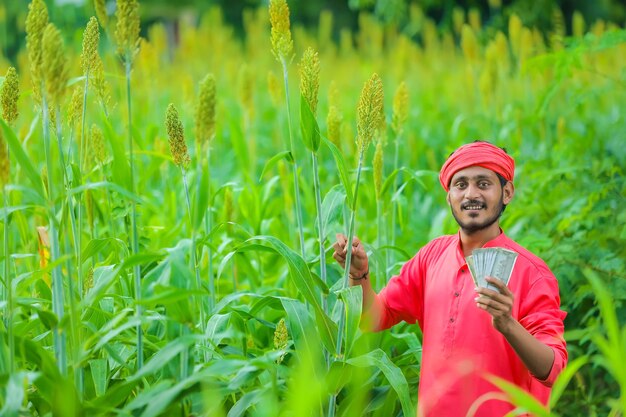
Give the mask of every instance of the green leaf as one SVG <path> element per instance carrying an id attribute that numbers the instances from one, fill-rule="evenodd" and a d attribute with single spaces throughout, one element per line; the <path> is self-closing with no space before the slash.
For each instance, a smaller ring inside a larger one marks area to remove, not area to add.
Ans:
<path id="1" fill-rule="evenodd" d="M 326 194 L 322 203 L 322 229 L 324 232 L 323 240 L 327 239 L 330 224 L 334 221 L 341 217 L 344 205 L 346 198 L 346 194 L 340 185 L 336 185 Z"/>
<path id="2" fill-rule="evenodd" d="M 552 387 L 550 398 L 550 408 L 554 408 L 557 404 L 561 396 L 564 392 L 571 379 L 575 376 L 579 369 L 584 365 L 588 363 L 588 356 L 581 356 L 570 362 L 568 364 L 565 368 L 557 378 Z"/>
<path id="3" fill-rule="evenodd" d="M 288 318 L 287 324 L 289 329 L 289 333 L 294 342 L 297 351 L 301 357 L 312 356 L 321 351 L 320 340 L 316 335 L 314 323 L 304 304 L 297 300 L 286 298 L 281 298 L 281 302 Z"/>
<path id="4" fill-rule="evenodd" d="M 346 193 L 347 201 L 349 207 L 353 207 L 353 198 L 352 185 L 349 178 L 344 158 L 339 149 L 331 142 L 328 139 L 324 138 L 324 142 L 328 147 L 331 151 L 343 186 Z"/>
<path id="5" fill-rule="evenodd" d="M 94 285 L 89 290 L 81 302 L 81 307 L 83 310 L 88 307 L 92 307 L 106 294 L 106 290 L 111 286 L 115 279 L 119 274 L 121 267 L 115 267 L 111 265 L 96 268 L 93 272 L 93 281 Z"/>
<path id="6" fill-rule="evenodd" d="M 387 191 L 394 183 L 396 176 L 401 172 L 406 174 L 410 177 L 407 181 L 414 181 L 418 183 L 422 188 L 426 189 L 426 185 L 424 183 L 421 179 L 422 177 L 433 176 L 437 177 L 438 175 L 437 171 L 427 170 L 422 170 L 412 171 L 404 167 L 400 167 L 392 172 L 385 180 L 381 189 L 381 195 L 384 195 Z"/>
<path id="7" fill-rule="evenodd" d="M 92 379 L 94 384 L 94 389 L 97 397 L 103 396 L 106 391 L 108 384 L 108 359 L 98 358 L 100 359 L 94 359 L 89 361 Z"/>
<path id="8" fill-rule="evenodd" d="M 300 124 L 303 142 L 307 148 L 314 153 L 318 151 L 320 144 L 320 134 L 318 125 L 314 114 L 313 114 L 307 101 L 302 94 L 300 97 Z"/>
<path id="9" fill-rule="evenodd" d="M 259 184 L 266 173 L 268 171 L 282 159 L 286 159 L 288 162 L 293 163 L 293 156 L 291 151 L 282 151 L 275 155 L 270 158 L 265 164 L 261 173 L 259 177 Z"/>
<path id="10" fill-rule="evenodd" d="M 111 164 L 111 170 L 113 181 L 121 187 L 127 190 L 132 190 L 130 174 L 130 166 L 126 157 L 126 153 L 123 141 L 119 139 L 119 138 L 109 121 L 106 118 L 103 122 L 104 130 L 104 134 L 111 147 L 113 158 Z"/>
<path id="11" fill-rule="evenodd" d="M 362 287 L 358 285 L 356 286 L 348 287 L 338 292 L 338 294 L 344 302 L 346 311 L 346 320 L 345 324 L 346 328 L 345 333 L 345 358 L 349 358 L 357 335 L 362 312 Z"/>
<path id="12" fill-rule="evenodd" d="M 169 362 L 183 351 L 187 349 L 195 342 L 200 339 L 196 336 L 190 335 L 186 335 L 177 338 L 171 341 L 150 358 L 148 362 L 127 380 L 132 381 L 138 380 L 148 375 L 155 373 L 165 366 Z"/>
<path id="13" fill-rule="evenodd" d="M 498 377 L 488 375 L 486 378 L 509 396 L 512 403 L 516 406 L 539 417 L 555 417 L 554 413 L 551 414 L 550 410 L 532 395 L 525 390 L 510 382 Z"/>
<path id="14" fill-rule="evenodd" d="M 227 417 L 239 417 L 243 416 L 248 409 L 252 406 L 258 403 L 262 398 L 265 393 L 266 389 L 260 388 L 246 393 L 240 398 L 228 412 Z"/>
<path id="15" fill-rule="evenodd" d="M 405 416 L 412 416 L 416 414 L 415 408 L 410 395 L 407 382 L 402 372 L 388 357 L 380 348 L 361 356 L 347 360 L 346 362 L 357 367 L 374 367 L 381 370 L 397 394 L 401 404 L 403 412 Z"/>
<path id="16" fill-rule="evenodd" d="M 335 348 L 337 333 L 337 326 L 326 314 L 323 310 L 319 302 L 319 296 L 314 292 L 315 287 L 314 280 L 306 263 L 302 257 L 290 249 L 281 241 L 275 237 L 271 236 L 256 236 L 251 238 L 247 241 L 259 240 L 268 244 L 287 261 L 290 273 L 290 277 L 294 280 L 296 287 L 306 300 L 312 305 L 316 312 L 316 319 L 318 323 L 320 335 L 324 344 L 330 352 L 334 352 Z"/>
<path id="17" fill-rule="evenodd" d="M 0 118 L 0 126 L 4 133 L 4 138 L 7 142 L 11 154 L 17 161 L 32 184 L 33 188 L 42 199 L 45 199 L 43 184 L 41 177 L 34 167 L 30 159 L 22 147 L 20 142 L 10 127 Z"/>

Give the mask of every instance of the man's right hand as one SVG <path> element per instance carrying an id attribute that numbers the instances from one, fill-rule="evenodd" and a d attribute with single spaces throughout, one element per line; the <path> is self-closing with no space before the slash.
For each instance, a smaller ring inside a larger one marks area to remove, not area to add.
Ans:
<path id="1" fill-rule="evenodd" d="M 369 270 L 367 254 L 360 240 L 356 237 L 354 237 L 352 243 L 352 250 L 350 270 L 350 277 L 357 280 L 365 276 Z M 347 253 L 347 237 L 340 233 L 336 235 L 336 242 L 333 246 L 334 252 L 333 257 L 344 269 Z"/>

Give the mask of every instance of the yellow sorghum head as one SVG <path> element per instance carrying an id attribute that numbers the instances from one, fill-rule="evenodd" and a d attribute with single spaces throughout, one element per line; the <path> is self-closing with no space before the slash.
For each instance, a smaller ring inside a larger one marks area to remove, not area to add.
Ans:
<path id="1" fill-rule="evenodd" d="M 81 120 L 82 116 L 83 98 L 83 90 L 80 86 L 76 86 L 73 90 L 69 105 L 67 121 L 69 126 L 72 127 Z"/>
<path id="2" fill-rule="evenodd" d="M 87 278 L 85 281 L 84 292 L 85 292 L 84 296 L 94 285 L 94 271 L 92 266 L 91 266 L 88 271 Z"/>
<path id="3" fill-rule="evenodd" d="M 552 12 L 552 33 L 550 33 L 550 45 L 554 50 L 562 49 L 563 45 L 563 40 L 565 36 L 565 23 L 563 14 L 561 10 L 558 6 L 554 6 Z"/>
<path id="4" fill-rule="evenodd" d="M 42 66 L 42 42 L 44 30 L 48 24 L 48 13 L 47 8 L 43 0 L 33 0 L 29 5 L 29 10 L 26 21 L 26 42 L 30 64 L 31 76 L 33 84 L 33 90 L 36 100 L 39 101 L 41 96 Z"/>
<path id="5" fill-rule="evenodd" d="M 9 67 L 6 74 L 0 93 L 0 98 L 2 110 L 2 117 L 7 124 L 11 124 L 18 118 L 18 109 L 17 104 L 19 97 L 19 80 L 15 67 Z"/>
<path id="6" fill-rule="evenodd" d="M 104 164 L 106 157 L 106 151 L 103 134 L 100 128 L 93 123 L 90 129 L 90 134 L 89 138 L 90 146 L 93 157 L 97 163 Z"/>
<path id="7" fill-rule="evenodd" d="M 139 7 L 137 0 L 117 0 L 116 15 L 117 20 L 115 33 L 117 44 L 117 48 L 118 54 L 128 59 L 132 60 L 138 49 L 139 45 L 140 24 Z"/>
<path id="8" fill-rule="evenodd" d="M 373 163 L 373 169 L 374 181 L 376 200 L 380 200 L 381 196 L 381 192 L 383 181 L 383 144 L 381 139 L 377 143 Z"/>
<path id="9" fill-rule="evenodd" d="M 471 27 L 475 32 L 479 32 L 481 29 L 481 20 L 480 11 L 477 9 L 473 8 L 469 10 L 468 16 L 468 20 Z"/>
<path id="10" fill-rule="evenodd" d="M 53 23 L 49 23 L 44 32 L 42 41 L 43 55 L 42 59 L 45 83 L 46 91 L 52 104 L 60 105 L 63 95 L 65 91 L 68 78 L 67 57 L 65 56 L 64 43 L 60 32 Z"/>
<path id="11" fill-rule="evenodd" d="M 303 55 L 299 66 L 300 72 L 300 92 L 307 102 L 314 116 L 316 113 L 318 101 L 319 81 L 320 65 L 318 53 L 309 47 L 305 51 Z"/>
<path id="12" fill-rule="evenodd" d="M 521 20 L 516 14 L 512 14 L 509 19 L 508 28 L 509 35 L 509 39 L 511 44 L 511 48 L 516 59 L 518 59 L 521 40 L 521 33 L 523 25 Z"/>
<path id="13" fill-rule="evenodd" d="M 279 62 L 290 60 L 293 52 L 293 41 L 291 36 L 289 14 L 289 8 L 286 0 L 270 0 L 269 5 L 269 11 L 271 27 L 271 37 L 272 51 L 274 55 Z"/>
<path id="14" fill-rule="evenodd" d="M 341 116 L 336 106 L 331 105 L 328 112 L 327 119 L 327 131 L 328 139 L 341 150 Z"/>
<path id="15" fill-rule="evenodd" d="M 182 122 L 180 120 L 178 112 L 173 104 L 171 102 L 168 106 L 166 114 L 166 127 L 170 148 L 170 150 L 176 165 L 186 169 L 190 162 L 190 158 L 188 154 L 187 147 L 185 142 Z"/>
<path id="16" fill-rule="evenodd" d="M 502 5 L 502 4 L 501 0 L 488 0 L 488 3 L 491 9 L 500 9 Z"/>
<path id="17" fill-rule="evenodd" d="M 465 12 L 463 8 L 459 7 L 454 7 L 454 8 L 452 12 L 452 19 L 453 27 L 455 34 L 460 35 L 461 33 L 462 28 L 465 23 Z"/>
<path id="18" fill-rule="evenodd" d="M 286 324 L 284 319 L 280 319 L 280 320 L 276 327 L 274 335 L 274 345 L 275 349 L 280 350 L 285 349 L 288 344 L 288 332 Z M 281 363 L 284 358 L 284 355 L 280 355 L 282 356 L 276 362 Z"/>
<path id="19" fill-rule="evenodd" d="M 106 0 L 94 0 L 93 3 L 94 3 L 94 7 L 97 18 L 102 27 L 106 27 L 108 22 L 108 17 L 106 9 Z"/>
<path id="20" fill-rule="evenodd" d="M 81 63 L 83 71 L 83 75 L 87 75 L 94 66 L 98 57 L 99 29 L 97 19 L 92 16 L 87 25 L 83 34 L 83 38 L 81 59 Z"/>
<path id="21" fill-rule="evenodd" d="M 572 17 L 572 33 L 578 38 L 582 37 L 585 33 L 585 19 L 582 14 L 577 9 Z"/>
<path id="22" fill-rule="evenodd" d="M 461 44 L 464 56 L 467 61 L 471 62 L 475 62 L 478 58 L 478 44 L 475 36 L 474 31 L 469 25 L 464 25 L 462 31 Z"/>
<path id="23" fill-rule="evenodd" d="M 93 71 L 92 80 L 93 88 L 97 96 L 104 106 L 106 108 L 110 103 L 110 90 L 107 82 L 104 76 L 104 71 L 103 64 L 101 59 L 98 55 L 92 69 Z"/>
<path id="24" fill-rule="evenodd" d="M 195 131 L 197 148 L 195 152 L 199 152 L 201 145 L 209 141 L 213 138 L 215 132 L 216 110 L 216 82 L 213 74 L 208 74 L 200 83 L 196 106 L 195 124 Z"/>
<path id="25" fill-rule="evenodd" d="M 278 106 L 281 102 L 283 98 L 282 95 L 282 86 L 279 79 L 277 77 L 272 71 L 269 71 L 267 77 L 268 89 L 272 102 L 274 106 Z"/>
<path id="26" fill-rule="evenodd" d="M 239 87 L 239 94 L 242 106 L 248 113 L 248 115 L 251 119 L 254 112 L 254 104 L 253 100 L 254 84 L 253 76 L 248 66 L 244 64 L 240 68 L 238 81 Z"/>
<path id="27" fill-rule="evenodd" d="M 393 112 L 392 117 L 392 128 L 396 135 L 400 135 L 402 133 L 404 126 L 403 126 L 408 116 L 409 106 L 409 100 L 408 89 L 405 82 L 403 80 L 396 90 L 394 95 L 392 108 Z"/>
<path id="28" fill-rule="evenodd" d="M 575 11 L 573 14 L 572 19 L 572 31 L 574 36 L 577 37 L 581 37 L 584 35 L 585 31 L 585 21 L 583 16 L 579 11 Z"/>
<path id="29" fill-rule="evenodd" d="M 361 93 L 357 109 L 357 145 L 359 152 L 364 152 L 371 142 L 374 135 L 381 125 L 381 117 L 383 113 L 384 96 L 382 82 L 378 74 L 374 73 L 364 86 Z"/>

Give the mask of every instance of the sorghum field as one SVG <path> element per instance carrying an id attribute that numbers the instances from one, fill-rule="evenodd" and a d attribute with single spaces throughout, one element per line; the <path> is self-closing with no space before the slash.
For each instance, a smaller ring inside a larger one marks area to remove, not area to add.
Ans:
<path id="1" fill-rule="evenodd" d="M 517 160 L 516 197 L 501 219 L 505 232 L 545 260 L 559 278 L 570 361 L 554 388 L 549 411 L 510 387 L 504 387 L 520 411 L 542 416 L 622 416 L 626 411 L 626 180 L 626 31 L 617 24 L 598 20 L 587 22 L 579 12 L 567 21 L 558 7 L 553 10 L 550 31 L 529 27 L 514 13 L 499 15 L 506 23 L 496 31 L 478 11 L 455 8 L 450 26 L 431 18 L 416 3 L 406 6 L 407 23 L 402 29 L 361 11 L 356 30 L 340 27 L 329 10 L 319 10 L 319 22 L 306 27 L 290 20 L 289 4 L 278 0 L 244 12 L 241 31 L 226 23 L 220 8 L 151 24 L 137 0 L 96 1 L 85 6 L 94 17 L 79 21 L 64 19 L 51 1 L 32 0 L 17 23 L 20 49 L 12 59 L 0 55 L 1 115 L 0 177 L 2 186 L 0 288 L 0 415 L 13 416 L 414 416 L 421 357 L 420 328 L 406 323 L 379 334 L 362 334 L 358 327 L 361 305 L 360 287 L 348 288 L 345 275 L 331 257 L 335 233 L 358 236 L 367 243 L 373 282 L 377 290 L 430 238 L 457 231 L 436 174 L 450 151 L 469 141 L 483 138 L 504 147 Z M 491 13 L 498 15 L 499 2 L 493 1 Z"/>

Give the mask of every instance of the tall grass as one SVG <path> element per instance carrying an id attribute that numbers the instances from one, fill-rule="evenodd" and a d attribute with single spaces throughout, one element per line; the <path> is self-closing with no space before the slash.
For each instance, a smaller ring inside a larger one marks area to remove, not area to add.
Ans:
<path id="1" fill-rule="evenodd" d="M 571 361 L 554 390 L 550 406 L 554 415 L 624 413 L 625 383 L 619 364 L 623 324 L 617 318 L 625 300 L 620 284 L 624 255 L 621 207 L 626 159 L 618 132 L 623 130 L 624 31 L 592 23 L 586 36 L 562 40 L 556 32 L 550 45 L 513 15 L 508 33 L 495 33 L 457 12 L 456 33 L 448 32 L 413 5 L 407 15 L 414 38 L 363 13 L 357 33 L 342 28 L 338 43 L 328 41 L 329 14 L 318 32 L 290 24 L 285 1 L 246 14 L 244 39 L 237 38 L 217 8 L 200 17 L 197 26 L 182 23 L 175 38 L 161 23 L 146 29 L 147 38 L 140 40 L 137 2 L 118 1 L 116 38 L 103 36 L 98 56 L 86 75 L 79 63 L 80 45 L 65 32 L 65 54 L 49 54 L 43 67 L 41 43 L 49 19 L 43 1 L 32 0 L 27 26 L 28 62 L 17 61 L 23 95 L 19 103 L 20 118 L 0 121 L 12 168 L 4 185 L 2 311 L 4 328 L 0 329 L 0 409 L 9 415 L 297 415 L 385 416 L 413 414 L 421 360 L 420 331 L 406 323 L 376 336 L 360 332 L 361 295 L 358 287 L 348 287 L 346 271 L 327 262 L 328 236 L 339 231 L 362 239 L 373 263 L 390 271 L 376 271 L 375 287 L 432 237 L 457 231 L 437 182 L 437 170 L 450 151 L 468 140 L 485 138 L 507 147 L 519 164 L 516 199 L 502 218 L 505 231 L 545 259 L 559 278 L 569 321 L 566 325 Z M 183 170 L 171 164 L 162 117 L 172 101 L 180 109 L 178 126 L 195 124 L 194 164 Z M 63 110 L 74 107 L 64 89 L 73 82 L 81 86 L 82 109 L 81 146 L 67 143 L 75 128 Z M 288 75 L 293 55 L 303 56 L 300 66 L 300 132 L 293 131 L 290 107 L 298 85 Z M 538 406 L 513 387 L 502 384 L 501 396 L 526 409 Z M 248 105 L 238 91 L 240 67 L 250 63 Z M 389 147 L 379 138 L 382 118 L 392 121 Z M 50 238 L 51 257 L 37 245 L 36 230 Z M 281 88 L 267 76 L 277 62 L 283 74 Z M 241 107 L 255 108 L 241 130 Z M 98 1 L 98 21 L 113 34 Z M 304 148 L 311 153 L 311 164 L 296 155 Z M 319 253 L 304 253 L 307 242 L 315 242 Z M 66 59 L 66 73 L 45 70 L 59 69 L 57 59 Z M 256 141 L 256 155 L 248 154 L 250 137 Z M 290 136 L 287 151 L 277 139 Z M 70 173 L 73 184 L 61 193 Z M 612 306 L 603 286 L 615 297 Z M 377 137 L 377 151 L 367 146 Z M 385 94 L 394 102 L 383 106 Z"/>

